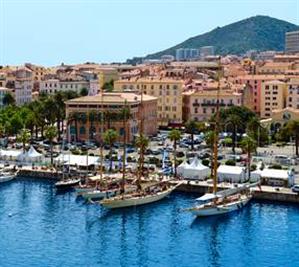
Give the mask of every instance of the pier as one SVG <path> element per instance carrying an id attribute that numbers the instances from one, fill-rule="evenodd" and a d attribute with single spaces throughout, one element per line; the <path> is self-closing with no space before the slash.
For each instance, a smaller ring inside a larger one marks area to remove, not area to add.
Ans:
<path id="1" fill-rule="evenodd" d="M 289 188 L 278 187 L 266 186 L 262 185 L 259 189 L 259 187 L 252 188 L 253 192 L 253 199 L 261 200 L 276 201 L 294 203 L 299 203 L 299 194 L 295 193 Z M 200 195 L 204 194 L 208 192 L 212 192 L 212 185 L 206 181 L 185 181 L 175 190 L 184 192 L 197 193 Z M 219 191 L 231 188 L 231 184 L 225 183 L 218 184 Z"/>

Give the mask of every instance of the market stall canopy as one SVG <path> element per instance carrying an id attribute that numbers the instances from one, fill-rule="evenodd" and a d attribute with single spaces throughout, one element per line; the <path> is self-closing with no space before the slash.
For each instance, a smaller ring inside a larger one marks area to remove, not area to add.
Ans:
<path id="1" fill-rule="evenodd" d="M 61 154 L 53 160 L 57 164 L 61 164 L 63 161 L 64 165 L 77 166 L 81 166 L 85 167 L 88 166 L 99 165 L 100 159 L 99 157 L 94 156 L 80 155 L 76 155 Z"/>

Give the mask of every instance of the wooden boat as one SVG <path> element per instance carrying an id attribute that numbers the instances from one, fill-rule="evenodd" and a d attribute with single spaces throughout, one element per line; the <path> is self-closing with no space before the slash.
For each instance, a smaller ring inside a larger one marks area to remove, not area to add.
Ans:
<path id="1" fill-rule="evenodd" d="M 72 179 L 68 179 L 59 181 L 55 183 L 55 187 L 58 189 L 62 189 L 67 190 L 65 189 L 70 189 L 72 188 L 80 183 L 80 179 L 78 178 L 74 178 Z"/>
<path id="2" fill-rule="evenodd" d="M 250 193 L 250 186 L 245 185 L 239 188 L 235 188 L 231 189 L 218 192 L 217 186 L 218 150 L 219 127 L 220 121 L 219 99 L 220 87 L 220 78 L 218 74 L 217 100 L 216 111 L 216 117 L 214 133 L 213 144 L 213 166 L 212 170 L 213 188 L 213 193 L 207 194 L 196 200 L 202 201 L 202 204 L 198 204 L 193 207 L 185 209 L 186 210 L 197 216 L 210 216 L 224 214 L 243 208 L 250 200 L 253 197 Z M 248 169 L 250 170 L 250 165 Z M 219 63 L 220 65 L 220 58 Z"/>
<path id="3" fill-rule="evenodd" d="M 210 216 L 224 214 L 241 209 L 251 200 L 252 196 L 251 194 L 239 194 L 228 197 L 226 197 L 222 199 L 218 199 L 217 201 L 213 202 L 207 202 L 209 203 L 199 205 L 189 209 L 187 210 L 189 211 L 195 215 L 199 217 Z"/>
<path id="4" fill-rule="evenodd" d="M 88 200 L 100 199 L 104 198 L 108 198 L 116 196 L 121 194 L 121 188 L 119 187 L 114 187 L 114 188 L 103 190 L 97 190 L 93 189 L 93 190 L 88 192 L 82 193 L 82 197 Z M 133 185 L 126 185 L 125 188 L 125 193 L 131 193 L 137 190 L 137 187 Z"/>
<path id="5" fill-rule="evenodd" d="M 13 180 L 16 176 L 14 173 L 6 172 L 2 172 L 0 175 L 0 183 L 8 182 L 9 181 Z"/>
<path id="6" fill-rule="evenodd" d="M 123 208 L 127 207 L 143 205 L 155 202 L 161 200 L 166 197 L 178 187 L 181 183 L 177 183 L 179 184 L 159 188 L 157 191 L 149 192 L 147 193 L 143 192 L 139 192 L 131 194 L 123 194 L 112 198 L 108 198 L 103 200 L 100 202 L 104 207 L 112 209 L 119 208 Z"/>

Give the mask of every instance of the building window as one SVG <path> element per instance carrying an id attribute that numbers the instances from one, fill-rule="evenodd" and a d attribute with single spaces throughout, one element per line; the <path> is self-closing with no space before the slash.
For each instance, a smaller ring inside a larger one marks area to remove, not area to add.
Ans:
<path id="1" fill-rule="evenodd" d="M 203 113 L 206 113 L 206 108 L 203 108 Z"/>
<path id="2" fill-rule="evenodd" d="M 198 108 L 195 108 L 194 111 L 194 113 L 198 113 Z"/>
<path id="3" fill-rule="evenodd" d="M 81 126 L 79 131 L 80 135 L 82 135 L 86 134 L 86 130 L 84 126 Z"/>

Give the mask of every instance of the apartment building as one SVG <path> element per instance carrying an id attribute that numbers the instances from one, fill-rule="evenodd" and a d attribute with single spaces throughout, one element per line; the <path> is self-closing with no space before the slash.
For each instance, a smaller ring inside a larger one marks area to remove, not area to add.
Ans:
<path id="1" fill-rule="evenodd" d="M 127 90 L 143 93 L 143 95 L 150 95 L 155 97 L 158 99 L 157 106 L 157 118 L 159 126 L 179 126 L 183 123 L 182 112 L 182 105 L 183 99 L 182 95 L 184 84 L 183 80 L 179 80 L 162 78 L 162 79 L 141 78 L 139 79 L 133 79 L 119 80 L 114 83 L 115 90 L 120 91 L 129 91 Z"/>
<path id="2" fill-rule="evenodd" d="M 141 95 L 127 92 L 119 92 L 117 93 L 105 93 L 94 96 L 86 96 L 70 100 L 66 102 L 66 116 L 71 122 L 70 129 L 71 140 L 76 140 L 76 131 L 77 133 L 77 140 L 82 141 L 101 141 L 101 112 L 104 112 L 104 121 L 103 130 L 112 129 L 116 130 L 119 135 L 119 142 L 123 142 L 124 130 L 123 120 L 117 116 L 124 107 L 129 107 L 131 115 L 127 122 L 126 131 L 127 142 L 132 142 L 141 129 L 140 129 L 142 121 L 144 135 L 156 135 L 158 126 L 157 123 L 157 98 L 147 95 L 142 96 L 142 104 L 141 101 Z M 77 121 L 70 119 L 75 112 L 78 119 Z M 89 116 L 93 112 L 93 119 Z"/>
<path id="3" fill-rule="evenodd" d="M 287 86 L 287 95 L 286 106 L 290 108 L 297 109 L 298 109 L 299 112 L 299 77 L 297 78 L 292 78 L 288 81 Z"/>
<path id="4" fill-rule="evenodd" d="M 68 79 L 64 80 L 56 79 L 45 79 L 47 80 L 40 81 L 40 92 L 42 93 L 53 94 L 60 91 L 64 92 L 67 91 L 74 91 L 80 94 L 81 90 L 85 87 L 88 91 L 90 87 L 90 82 L 83 79 L 74 80 Z"/>
<path id="5" fill-rule="evenodd" d="M 200 121 L 204 121 L 209 120 L 212 115 L 216 113 L 217 97 L 217 90 L 194 90 L 188 91 L 183 93 L 183 117 L 184 121 L 193 120 Z M 236 92 L 232 90 L 227 90 L 223 89 L 225 90 L 220 90 L 219 99 L 220 108 L 228 108 L 232 106 L 242 106 L 242 94 Z"/>
<path id="6" fill-rule="evenodd" d="M 295 31 L 291 32 L 287 32 L 285 35 L 285 49 L 287 53 L 294 53 L 299 52 L 299 31 Z"/>
<path id="7" fill-rule="evenodd" d="M 274 80 L 272 81 L 268 81 L 263 83 L 261 89 L 261 102 L 260 100 L 261 106 L 261 117 L 264 118 L 270 118 L 272 115 L 272 111 L 277 109 L 280 110 L 286 107 L 287 85 L 286 83 L 278 80 Z"/>
<path id="8" fill-rule="evenodd" d="M 261 111 L 261 92 L 262 84 L 265 82 L 275 80 L 281 80 L 283 81 L 285 79 L 285 75 L 246 75 L 242 76 L 239 76 L 234 79 L 235 83 L 244 85 L 247 89 L 247 92 L 246 99 L 250 99 L 250 101 L 245 100 L 244 105 L 249 108 L 258 115 L 260 115 Z M 249 103 L 249 105 L 246 104 Z"/>
<path id="9" fill-rule="evenodd" d="M 19 68 L 21 69 L 17 69 L 14 73 L 15 74 L 14 87 L 14 92 L 16 103 L 16 105 L 20 106 L 30 102 L 32 101 L 32 97 L 33 83 L 34 83 L 32 73 L 33 72 L 26 68 Z"/>

